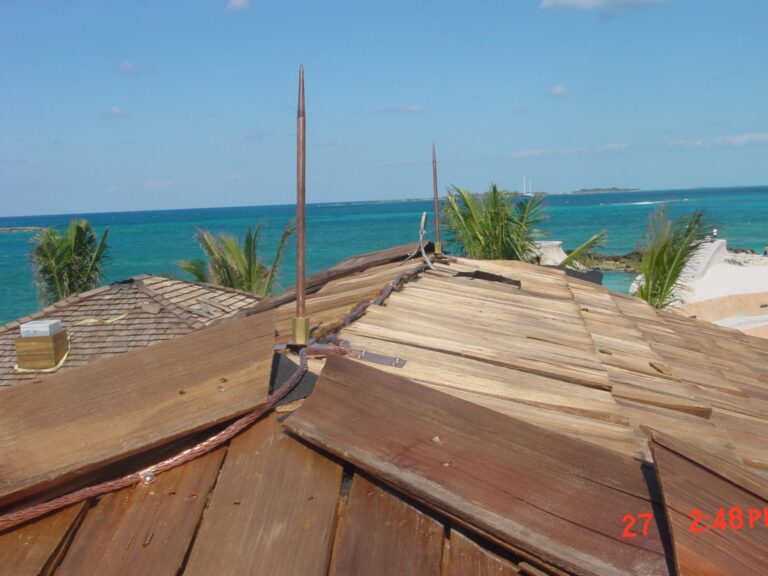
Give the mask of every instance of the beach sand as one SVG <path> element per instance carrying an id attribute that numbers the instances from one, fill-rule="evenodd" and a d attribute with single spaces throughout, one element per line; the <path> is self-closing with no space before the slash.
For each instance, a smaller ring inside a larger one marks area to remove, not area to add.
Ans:
<path id="1" fill-rule="evenodd" d="M 684 304 L 675 309 L 682 314 L 740 330 L 748 334 L 768 338 L 768 256 L 726 252 L 723 256 L 708 264 L 690 280 L 684 284 L 680 293 Z"/>
<path id="2" fill-rule="evenodd" d="M 685 299 L 686 302 L 697 302 L 738 294 L 768 293 L 768 256 L 745 254 L 736 254 L 729 251 L 727 257 L 721 262 L 709 266 L 701 276 L 689 284 Z"/>

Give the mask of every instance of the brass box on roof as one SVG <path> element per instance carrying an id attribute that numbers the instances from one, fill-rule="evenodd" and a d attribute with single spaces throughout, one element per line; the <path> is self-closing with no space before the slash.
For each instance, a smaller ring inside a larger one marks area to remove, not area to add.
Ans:
<path id="1" fill-rule="evenodd" d="M 68 346 L 68 337 L 65 329 L 49 336 L 29 336 L 16 338 L 15 343 L 18 367 L 24 369 L 46 369 L 55 367 L 61 360 L 67 352 Z"/>

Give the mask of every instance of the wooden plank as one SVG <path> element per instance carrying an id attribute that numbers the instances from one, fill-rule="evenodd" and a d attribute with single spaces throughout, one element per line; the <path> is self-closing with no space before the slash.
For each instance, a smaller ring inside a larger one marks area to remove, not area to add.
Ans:
<path id="1" fill-rule="evenodd" d="M 724 459 L 716 455 L 669 435 L 652 428 L 644 428 L 653 441 L 706 468 L 710 471 L 763 499 L 768 501 L 768 483 L 765 479 L 750 472 L 731 460 Z"/>
<path id="2" fill-rule="evenodd" d="M 610 392 L 569 383 L 552 378 L 465 358 L 458 362 L 449 355 L 436 351 L 354 335 L 344 331 L 340 337 L 347 339 L 353 348 L 365 350 L 405 359 L 407 363 L 402 368 L 376 367 L 382 370 L 402 375 L 412 380 L 435 387 L 449 393 L 455 390 L 475 393 L 501 400 L 511 400 L 533 406 L 543 407 L 614 423 L 628 425 L 628 419 L 621 412 L 621 408 L 613 398 Z"/>
<path id="3" fill-rule="evenodd" d="M 140 485 L 106 495 L 88 514 L 72 543 L 58 570 L 56 575 L 105 574 L 116 575 L 121 574 L 164 575 L 177 573 L 182 564 L 190 542 L 198 525 L 208 494 L 216 479 L 225 453 L 225 449 L 220 449 L 158 476 L 151 485 Z"/>
<path id="4" fill-rule="evenodd" d="M 342 321 L 358 304 L 371 301 L 392 281 L 402 273 L 411 272 L 421 265 L 417 260 L 406 263 L 390 264 L 362 272 L 327 283 L 315 293 L 307 295 L 307 314 L 312 322 L 311 330 L 314 335 L 320 335 L 339 327 Z M 295 312 L 295 306 L 289 301 L 275 309 L 277 341 L 286 342 L 290 339 L 291 320 Z"/>
<path id="5" fill-rule="evenodd" d="M 764 420 L 768 420 L 768 402 L 762 399 L 748 396 L 736 395 L 713 388 L 696 387 L 694 394 L 697 399 L 710 403 L 713 408 L 718 408 L 732 411 Z"/>
<path id="6" fill-rule="evenodd" d="M 527 339 L 532 340 L 531 344 L 537 345 L 539 351 L 549 349 L 556 353 L 570 353 L 580 351 L 594 352 L 594 343 L 584 327 L 583 321 L 567 323 L 563 317 L 549 319 L 539 312 L 524 313 L 507 303 L 496 307 L 488 304 L 477 296 L 474 290 L 467 290 L 460 296 L 453 295 L 440 298 L 441 309 L 438 318 L 430 307 L 434 306 L 435 296 L 427 291 L 420 289 L 417 282 L 401 292 L 394 294 L 387 300 L 386 307 L 388 314 L 402 313 L 434 323 L 437 319 L 441 324 L 450 325 L 456 322 L 463 323 L 467 329 L 476 326 L 484 328 L 487 332 L 501 332 L 508 338 L 514 340 L 516 346 L 525 345 Z M 510 326 L 515 326 L 516 330 L 510 330 Z"/>
<path id="7" fill-rule="evenodd" d="M 516 566 L 504 558 L 490 552 L 457 530 L 451 529 L 450 538 L 447 542 L 448 550 L 448 563 L 447 568 L 444 572 L 445 576 L 516 576 L 520 573 Z"/>
<path id="8" fill-rule="evenodd" d="M 437 576 L 441 575 L 441 565 L 444 529 L 441 523 L 414 508 L 387 490 L 355 474 L 344 514 L 339 524 L 329 576 L 398 576 L 402 575 Z"/>
<path id="9" fill-rule="evenodd" d="M 655 527 L 646 539 L 636 542 L 622 538 L 622 516 L 652 511 L 652 498 L 639 463 L 605 450 L 518 421 L 401 378 L 340 358 L 330 357 L 314 394 L 284 423 L 292 432 L 344 458 L 398 489 L 510 545 L 510 549 L 522 549 L 559 568 L 583 575 L 667 574 L 661 535 Z"/>
<path id="10" fill-rule="evenodd" d="M 268 416 L 233 441 L 195 542 L 185 571 L 185 575 L 220 576 L 250 574 L 276 576 L 310 575 L 325 575 L 330 555 L 334 529 L 335 514 L 341 486 L 342 470 L 340 466 L 285 434 L 274 416 Z"/>
<path id="11" fill-rule="evenodd" d="M 543 310 L 546 318 L 551 314 L 562 316 L 566 322 L 579 320 L 579 308 L 574 301 L 553 300 L 545 296 L 527 293 L 512 285 L 481 279 L 455 276 L 458 270 L 453 272 L 451 276 L 443 277 L 428 273 L 421 277 L 417 285 L 427 292 L 433 294 L 441 294 L 447 297 L 466 298 L 468 293 L 476 293 L 483 296 L 483 302 L 487 301 L 493 306 L 498 306 L 510 300 L 519 305 L 514 307 L 524 312 L 543 308 L 542 304 L 547 303 L 550 307 Z"/>
<path id="12" fill-rule="evenodd" d="M 503 401 L 475 393 L 446 389 L 445 392 L 469 402 L 541 428 L 611 450 L 623 455 L 650 461 L 643 450 L 648 448 L 645 440 L 629 425 L 601 420 L 568 413 L 563 411 L 540 407 L 514 401 Z"/>
<path id="13" fill-rule="evenodd" d="M 674 544 L 674 554 L 678 576 L 736 576 L 765 574 L 768 567 L 768 540 L 765 536 L 765 515 L 768 508 L 768 501 L 726 480 L 699 464 L 652 440 L 650 444 L 656 464 Z M 713 527 L 714 519 L 720 510 L 724 510 L 725 529 Z M 749 511 L 759 514 L 759 520 L 750 526 Z M 695 509 L 704 515 L 700 522 L 693 524 Z"/>
<path id="14" fill-rule="evenodd" d="M 709 418 L 712 412 L 712 406 L 705 403 L 657 392 L 633 385 L 622 383 L 615 383 L 611 393 L 614 398 L 628 400 L 640 403 L 678 411 L 690 414 L 704 418 Z"/>
<path id="15" fill-rule="evenodd" d="M 688 443 L 724 458 L 736 461 L 738 458 L 728 435 L 710 420 L 660 407 L 623 400 L 618 400 L 624 411 L 630 419 L 631 425 L 641 434 L 641 427 L 647 426 L 676 437 Z"/>
<path id="16" fill-rule="evenodd" d="M 417 322 L 407 315 L 388 315 L 387 311 L 374 308 L 368 311 L 365 317 L 346 328 L 349 333 L 410 345 L 517 369 L 599 389 L 610 390 L 611 385 L 606 372 L 593 353 L 583 352 L 570 356 L 563 354 L 540 354 L 533 345 L 525 350 L 519 350 L 506 341 L 504 334 L 491 334 L 482 330 L 469 331 L 466 326 L 447 327 L 437 320 Z"/>
<path id="17" fill-rule="evenodd" d="M 712 419 L 719 430 L 723 430 L 733 442 L 736 451 L 746 465 L 762 470 L 768 470 L 768 426 L 765 419 L 756 418 L 725 410 L 714 409 Z"/>
<path id="18" fill-rule="evenodd" d="M 208 427 L 249 411 L 266 399 L 272 356 L 274 332 L 271 312 L 203 329 L 148 348 L 93 362 L 81 368 L 50 376 L 34 386 L 16 386 L 0 390 L 0 436 L 3 440 L 0 461 L 0 506 L 78 477 L 116 461 L 166 443 L 173 439 Z"/>
<path id="19" fill-rule="evenodd" d="M 611 382 L 628 384 L 634 386 L 650 391 L 668 395 L 683 399 L 694 400 L 696 387 L 671 378 L 665 377 L 660 374 L 657 376 L 652 376 L 648 374 L 643 374 L 613 366 L 606 366 Z"/>
<path id="20" fill-rule="evenodd" d="M 312 294 L 336 280 L 373 269 L 391 269 L 400 265 L 404 259 L 419 246 L 415 244 L 409 244 L 349 258 L 326 270 L 321 271 L 307 278 L 306 286 L 307 294 Z M 295 288 L 291 287 L 278 296 L 264 298 L 257 304 L 243 313 L 248 315 L 260 313 L 283 305 L 295 299 Z"/>
<path id="21" fill-rule="evenodd" d="M 482 298 L 482 305 L 487 304 L 496 310 L 511 302 L 515 302 L 514 310 L 521 313 L 541 313 L 544 318 L 558 318 L 567 323 L 576 323 L 579 319 L 578 307 L 574 303 L 557 300 L 553 301 L 542 297 L 520 292 L 508 285 L 458 277 L 437 277 L 431 272 L 427 272 L 410 288 L 419 289 L 431 295 L 434 300 L 438 295 L 462 299 L 472 299 L 471 293 Z"/>
<path id="22" fill-rule="evenodd" d="M 79 503 L 12 530 L 0 533 L 0 576 L 34 576 L 50 572 L 59 556 L 66 548 L 88 507 L 86 503 Z"/>
<path id="23" fill-rule="evenodd" d="M 549 574 L 525 562 L 521 562 L 519 565 L 520 570 L 520 574 L 527 576 L 549 576 Z"/>

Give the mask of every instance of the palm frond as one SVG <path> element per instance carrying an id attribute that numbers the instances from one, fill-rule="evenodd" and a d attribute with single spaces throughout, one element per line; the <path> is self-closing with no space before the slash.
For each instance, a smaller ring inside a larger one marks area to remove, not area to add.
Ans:
<path id="1" fill-rule="evenodd" d="M 84 254 L 85 262 L 84 271 L 82 275 L 82 280 L 85 284 L 84 289 L 86 290 L 98 284 L 101 277 L 104 264 L 109 260 L 108 246 L 107 242 L 109 233 L 109 229 L 105 229 L 97 245 L 88 258 L 88 250 Z M 95 245 L 95 233 L 91 239 L 89 239 L 89 247 Z"/>
<path id="2" fill-rule="evenodd" d="M 590 260 L 590 252 L 595 248 L 603 244 L 607 236 L 607 230 L 602 230 L 591 237 L 585 242 L 572 251 L 559 265 L 567 268 L 588 268 Z"/>
<path id="3" fill-rule="evenodd" d="M 484 253 L 484 237 L 481 231 L 482 208 L 470 191 L 454 187 L 449 191 L 448 200 L 444 213 L 446 218 L 449 232 L 449 243 L 454 244 L 460 254 L 465 255 Z"/>
<path id="4" fill-rule="evenodd" d="M 510 248 L 511 259 L 529 262 L 534 261 L 536 252 L 535 247 L 536 240 L 544 236 L 543 232 L 538 228 L 546 219 L 546 211 L 545 198 L 543 194 L 536 194 L 532 197 L 521 199 L 515 205 L 512 217 L 511 233 L 508 240 Z"/>
<path id="5" fill-rule="evenodd" d="M 208 267 L 206 261 L 200 258 L 189 260 L 182 260 L 178 262 L 179 267 L 184 271 L 191 275 L 199 282 L 203 282 L 207 283 L 209 281 L 208 274 Z"/>
<path id="6" fill-rule="evenodd" d="M 30 255 L 35 271 L 41 302 L 49 304 L 74 294 L 88 290 L 97 286 L 101 279 L 104 265 L 108 260 L 108 229 L 104 231 L 98 244 L 96 234 L 87 220 L 72 220 L 65 233 L 61 234 L 53 228 L 48 228 L 42 231 L 33 238 L 34 247 Z"/>
<path id="7" fill-rule="evenodd" d="M 642 279 L 637 295 L 656 308 L 665 308 L 677 300 L 677 284 L 686 266 L 693 258 L 703 241 L 703 211 L 695 211 L 685 217 L 672 222 L 669 218 L 666 203 L 650 215 L 645 245 L 642 251 L 643 257 L 641 265 Z"/>
<path id="8" fill-rule="evenodd" d="M 449 192 L 444 210 L 444 215 L 449 235 L 449 244 L 460 254 L 475 258 L 492 259 L 533 260 L 535 253 L 535 240 L 544 234 L 538 227 L 546 219 L 544 197 L 541 193 L 529 199 L 522 199 L 499 188 L 496 184 L 492 184 L 487 192 L 481 196 L 474 195 L 467 190 L 454 187 Z"/>
<path id="9" fill-rule="evenodd" d="M 182 269 L 199 279 L 205 274 L 206 281 L 223 286 L 262 295 L 269 293 L 276 285 L 276 278 L 284 247 L 293 230 L 293 225 L 289 222 L 281 237 L 271 267 L 266 266 L 259 254 L 259 241 L 261 230 L 261 224 L 245 230 L 242 241 L 230 234 L 224 233 L 214 234 L 207 230 L 199 229 L 196 234 L 196 239 L 207 258 L 207 265 L 201 259 L 180 261 L 179 265 Z"/>
<path id="10" fill-rule="evenodd" d="M 277 277 L 282 258 L 283 252 L 289 238 L 295 230 L 295 222 L 289 221 L 286 225 L 282 233 L 270 268 L 264 279 L 261 289 L 262 293 L 267 294 L 273 291 L 277 285 Z"/>

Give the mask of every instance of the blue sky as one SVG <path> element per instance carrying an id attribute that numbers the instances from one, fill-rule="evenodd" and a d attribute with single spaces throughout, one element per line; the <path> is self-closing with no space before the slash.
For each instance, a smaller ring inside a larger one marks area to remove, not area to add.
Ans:
<path id="1" fill-rule="evenodd" d="M 291 203 L 295 192 L 295 113 L 297 70 L 302 61 L 306 69 L 308 117 L 308 200 L 316 202 L 428 197 L 431 192 L 431 141 L 437 141 L 441 189 L 452 184 L 480 191 L 493 181 L 509 189 L 520 188 L 523 175 L 532 179 L 535 191 L 566 192 L 585 187 L 673 188 L 764 184 L 768 182 L 768 78 L 766 74 L 768 3 L 761 0 L 487 0 L 312 2 L 244 0 L 113 2 L 0 1 L 0 215 L 13 215 Z"/>

